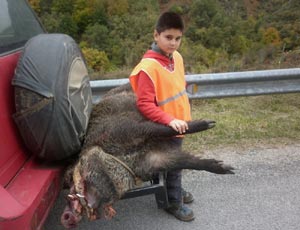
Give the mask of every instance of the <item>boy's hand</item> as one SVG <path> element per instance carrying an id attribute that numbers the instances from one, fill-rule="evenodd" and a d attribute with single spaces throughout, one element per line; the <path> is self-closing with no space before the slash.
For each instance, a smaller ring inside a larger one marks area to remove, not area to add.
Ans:
<path id="1" fill-rule="evenodd" d="M 185 130 L 188 130 L 188 125 L 186 121 L 181 120 L 177 119 L 173 119 L 168 125 L 169 126 L 179 133 L 182 134 L 183 134 L 187 131 Z"/>

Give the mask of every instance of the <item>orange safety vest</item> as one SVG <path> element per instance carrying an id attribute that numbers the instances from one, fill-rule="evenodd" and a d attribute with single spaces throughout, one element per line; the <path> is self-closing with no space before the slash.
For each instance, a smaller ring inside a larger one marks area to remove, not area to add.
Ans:
<path id="1" fill-rule="evenodd" d="M 192 120 L 191 119 L 191 111 L 188 97 L 185 86 L 186 86 L 184 71 L 183 60 L 180 54 L 176 50 L 173 54 L 174 62 L 174 69 L 175 70 L 171 71 L 164 67 L 156 60 L 152 58 L 143 58 L 140 63 L 136 66 L 130 75 L 129 81 L 135 93 L 137 89 L 137 77 L 140 71 L 144 71 L 152 81 L 155 88 L 156 97 L 157 105 L 165 112 L 173 116 L 177 119 L 188 121 Z"/>

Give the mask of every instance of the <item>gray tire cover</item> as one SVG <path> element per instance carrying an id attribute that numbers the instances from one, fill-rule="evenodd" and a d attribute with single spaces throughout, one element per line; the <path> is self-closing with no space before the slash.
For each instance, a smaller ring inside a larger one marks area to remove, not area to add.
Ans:
<path id="1" fill-rule="evenodd" d="M 70 36 L 62 34 L 41 34 L 34 37 L 27 42 L 21 57 L 19 60 L 12 83 L 15 88 L 15 92 L 16 112 L 13 116 L 22 137 L 28 149 L 39 158 L 48 161 L 55 161 L 63 159 L 79 153 L 87 128 L 92 107 L 91 92 L 88 73 L 84 59 L 80 50 L 76 43 Z"/>

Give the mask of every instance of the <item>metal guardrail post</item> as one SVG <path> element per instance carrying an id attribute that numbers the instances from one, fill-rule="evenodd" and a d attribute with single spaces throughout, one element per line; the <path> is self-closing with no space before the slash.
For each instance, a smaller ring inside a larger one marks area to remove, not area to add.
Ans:
<path id="1" fill-rule="evenodd" d="M 186 75 L 186 81 L 187 79 L 189 97 L 190 99 L 209 98 L 216 98 L 240 96 L 250 96 L 267 94 L 288 93 L 293 93 L 300 92 L 300 68 L 293 68 L 289 69 L 279 69 L 255 71 L 233 72 L 222 73 L 200 74 Z M 128 79 L 101 80 L 91 81 L 93 95 L 93 99 L 94 103 L 98 102 L 101 98 L 101 96 L 111 89 L 126 83 L 128 83 Z"/>

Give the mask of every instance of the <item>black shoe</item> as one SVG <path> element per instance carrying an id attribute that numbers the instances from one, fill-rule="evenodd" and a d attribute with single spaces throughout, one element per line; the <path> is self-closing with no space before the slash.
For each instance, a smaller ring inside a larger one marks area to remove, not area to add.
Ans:
<path id="1" fill-rule="evenodd" d="M 178 219 L 182 221 L 188 222 L 194 220 L 195 218 L 193 211 L 193 210 L 182 204 L 172 204 L 166 209 L 165 209 L 167 212 L 171 214 Z"/>
<path id="2" fill-rule="evenodd" d="M 189 192 L 185 191 L 182 187 L 182 193 L 183 203 L 188 204 L 193 202 L 194 200 L 194 199 L 193 195 Z"/>

